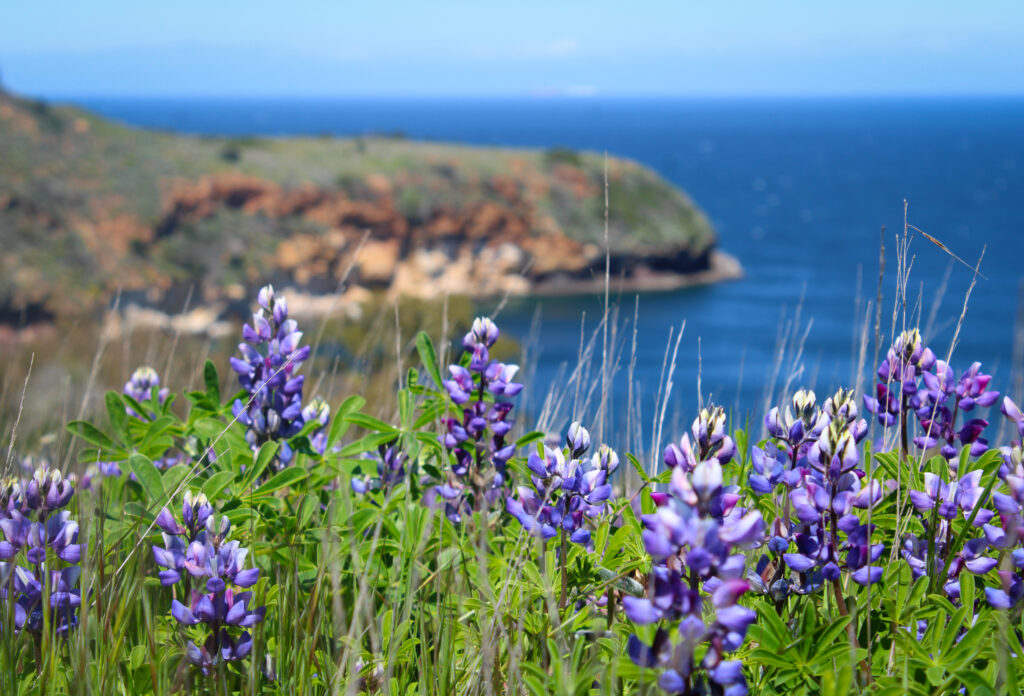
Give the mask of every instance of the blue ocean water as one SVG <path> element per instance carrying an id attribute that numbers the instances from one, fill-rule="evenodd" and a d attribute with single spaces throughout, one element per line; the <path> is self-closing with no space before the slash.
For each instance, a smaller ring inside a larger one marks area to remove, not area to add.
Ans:
<path id="1" fill-rule="evenodd" d="M 578 148 L 635 158 L 687 191 L 711 219 L 719 235 L 721 248 L 738 257 L 747 271 L 744 280 L 673 292 L 645 293 L 639 297 L 637 389 L 643 396 L 643 420 L 650 421 L 670 330 L 686 320 L 667 421 L 677 429 L 690 421 L 697 407 L 698 355 L 703 396 L 757 419 L 774 382 L 777 390 L 793 363 L 787 358 L 779 378 L 774 378 L 778 341 L 799 312 L 799 332 L 807 331 L 797 381 L 824 390 L 851 383 L 855 369 L 854 342 L 864 323 L 865 301 L 875 298 L 878 283 L 880 228 L 886 226 L 887 268 L 883 289 L 882 335 L 890 335 L 895 287 L 895 234 L 903 229 L 905 199 L 910 223 L 939 239 L 973 267 L 984 247 L 985 255 L 952 361 L 959 368 L 980 359 L 1003 391 L 1010 387 L 1014 322 L 1024 264 L 1024 99 L 911 99 L 755 100 L 351 100 L 261 101 L 91 99 L 80 102 L 104 114 L 140 126 L 203 134 L 352 134 L 399 131 L 411 138 L 490 145 Z M 583 312 L 591 329 L 602 311 L 599 297 L 516 299 L 501 310 L 503 329 L 525 341 L 538 304 L 541 308 L 535 380 L 534 408 L 558 377 L 560 366 L 576 362 Z M 921 326 L 931 325 L 928 338 L 939 356 L 947 352 L 973 272 L 918 235 L 913 243 L 908 313 L 921 297 Z M 635 295 L 617 297 L 624 320 L 633 318 Z M 628 389 L 624 378 L 618 379 L 613 397 L 622 404 Z M 939 305 L 934 300 L 948 273 L 948 284 Z M 623 335 L 627 360 L 631 327 Z"/>

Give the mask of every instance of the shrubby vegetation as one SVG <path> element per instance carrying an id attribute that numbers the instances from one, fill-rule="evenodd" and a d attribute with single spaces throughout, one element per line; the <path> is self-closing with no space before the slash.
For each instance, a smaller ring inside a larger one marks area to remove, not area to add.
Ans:
<path id="1" fill-rule="evenodd" d="M 690 430 L 664 449 L 662 472 L 652 478 L 637 457 L 593 440 L 585 424 L 571 423 L 562 438 L 517 425 L 515 403 L 522 389 L 559 387 L 519 384 L 516 366 L 491 358 L 500 330 L 487 318 L 474 321 L 457 363 L 442 367 L 428 334 L 416 337 L 421 367 L 404 374 L 395 424 L 363 413 L 370 394 L 327 405 L 299 370 L 310 353 L 284 299 L 267 286 L 232 361 L 232 391 L 211 361 L 204 368 L 205 389 L 179 395 L 150 368 L 140 368 L 121 392 L 106 394 L 107 424 L 74 421 L 67 426 L 80 440 L 79 464 L 65 467 L 26 459 L 10 466 L 0 488 L 0 686 L 4 693 L 388 693 L 598 694 L 667 692 L 681 694 L 1018 693 L 1022 660 L 1024 413 L 995 391 L 977 363 L 961 374 L 934 355 L 914 329 L 898 335 L 879 368 L 876 388 L 864 398 L 842 389 L 822 400 L 805 389 L 764 416 L 765 439 L 730 428 L 722 408 L 702 407 Z M 998 404 L 1013 428 L 1010 442 L 989 444 L 980 410 Z M 626 487 L 625 471 L 634 471 L 641 484 Z"/>

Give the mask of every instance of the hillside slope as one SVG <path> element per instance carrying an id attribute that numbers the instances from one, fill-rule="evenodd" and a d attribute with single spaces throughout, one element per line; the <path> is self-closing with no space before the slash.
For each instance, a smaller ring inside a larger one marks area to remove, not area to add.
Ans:
<path id="1" fill-rule="evenodd" d="M 347 286 L 423 297 L 445 293 L 475 295 L 586 290 L 604 275 L 604 157 L 564 151 L 496 149 L 413 142 L 390 138 L 219 138 L 191 137 L 129 128 L 72 107 L 55 107 L 0 92 L 0 237 L 4 250 L 0 272 L 0 324 L 22 325 L 105 306 L 119 290 L 124 302 L 177 311 L 191 289 L 193 300 L 227 311 L 244 307 L 253 287 L 268 281 L 315 295 L 334 292 L 344 278 Z M 683 193 L 635 162 L 608 158 L 610 267 L 616 286 L 664 287 L 708 280 L 738 271 L 714 252 L 715 236 L 706 218 Z"/>

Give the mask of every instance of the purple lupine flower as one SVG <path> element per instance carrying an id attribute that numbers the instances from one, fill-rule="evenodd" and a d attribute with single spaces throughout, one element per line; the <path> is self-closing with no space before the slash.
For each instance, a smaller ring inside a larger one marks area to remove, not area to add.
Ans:
<path id="1" fill-rule="evenodd" d="M 880 365 L 878 371 L 879 379 L 884 382 L 899 383 L 904 391 L 909 393 L 917 391 L 917 380 L 923 372 L 931 370 L 937 360 L 930 348 L 923 344 L 919 330 L 915 328 L 902 332 L 888 352 L 886 357 Z"/>
<path id="2" fill-rule="evenodd" d="M 378 445 L 376 454 L 364 453 L 363 458 L 376 462 L 377 477 L 352 478 L 351 487 L 356 493 L 364 494 L 372 490 L 387 493 L 405 479 L 408 455 L 400 449 L 397 439 Z"/>
<path id="3" fill-rule="evenodd" d="M 936 365 L 936 358 L 931 349 L 924 345 L 919 331 L 915 328 L 904 331 L 897 338 L 879 367 L 877 373 L 879 381 L 876 387 L 876 399 L 865 395 L 864 400 L 866 409 L 875 415 L 882 426 L 889 427 L 896 423 L 904 409 L 917 410 L 921 405 L 921 400 L 918 394 L 919 380 L 923 374 L 931 370 Z"/>
<path id="4" fill-rule="evenodd" d="M 989 524 L 994 516 L 992 511 L 982 507 L 987 502 L 984 498 L 984 488 L 981 484 L 982 470 L 973 470 L 957 480 L 946 482 L 941 476 L 929 472 L 924 474 L 923 490 L 910 490 L 909 497 L 925 533 L 920 537 L 909 533 L 904 539 L 901 554 L 916 579 L 926 574 L 930 577 L 938 576 L 948 563 L 948 576 L 941 579 L 944 591 L 953 599 L 959 598 L 959 577 L 963 569 L 981 576 L 996 566 L 997 560 L 984 554 L 988 547 L 1003 548 L 1008 541 L 1000 529 Z M 958 514 L 967 519 L 974 515 L 973 525 L 984 529 L 986 535 L 967 541 L 961 549 L 953 548 L 953 532 L 952 521 Z M 1000 501 L 996 500 L 996 507 L 1000 510 Z"/>
<path id="5" fill-rule="evenodd" d="M 330 405 L 324 400 L 318 397 L 312 400 L 302 411 L 302 419 L 305 424 L 316 422 L 318 426 L 309 434 L 310 444 L 313 450 L 322 455 L 326 452 L 328 432 L 327 426 L 330 419 Z"/>
<path id="6" fill-rule="evenodd" d="M 969 369 L 962 373 L 956 385 L 955 392 L 959 400 L 960 409 L 964 411 L 971 411 L 975 406 L 990 407 L 998 400 L 1000 392 L 987 389 L 992 375 L 980 374 L 981 362 L 973 362 Z"/>
<path id="7" fill-rule="evenodd" d="M 1001 412 L 1016 426 L 1018 433 L 1018 438 L 1024 438 L 1024 414 L 1018 406 L 1008 397 L 1004 397 L 1001 406 Z"/>
<path id="8" fill-rule="evenodd" d="M 912 503 L 919 512 L 924 513 L 938 506 L 936 513 L 941 519 L 952 520 L 960 511 L 966 520 L 973 512 L 978 507 L 973 523 L 974 526 L 981 527 L 988 523 L 994 515 L 993 511 L 981 507 L 983 488 L 980 483 L 983 472 L 978 469 L 965 474 L 959 481 L 945 483 L 938 474 L 924 473 L 924 491 L 911 490 L 908 495 Z"/>
<path id="9" fill-rule="evenodd" d="M 26 630 L 38 634 L 43 628 L 44 581 L 48 579 L 50 586 L 49 602 L 52 626 L 60 635 L 77 625 L 76 609 L 80 604 L 80 592 L 76 587 L 82 550 L 78 542 L 79 526 L 66 508 L 74 493 L 71 481 L 43 461 L 33 472 L 33 461 L 26 460 L 21 463 L 23 472 L 32 471 L 26 478 L 9 477 L 0 483 L 0 616 L 8 616 L 8 602 L 13 605 L 14 633 Z M 0 634 L 6 628 L 0 625 Z"/>
<path id="10" fill-rule="evenodd" d="M 723 484 L 721 463 L 713 456 L 697 463 L 691 473 L 682 466 L 673 467 L 671 493 L 653 513 L 642 516 L 643 542 L 654 563 L 645 598 L 625 597 L 622 604 L 629 620 L 640 624 L 659 623 L 652 646 L 631 635 L 626 648 L 631 660 L 639 666 L 660 669 L 659 686 L 671 693 L 702 693 L 708 680 L 724 693 L 745 693 L 746 687 L 739 661 L 725 659 L 726 654 L 740 648 L 756 613 L 736 602 L 751 586 L 744 577 L 745 557 L 733 551 L 760 544 L 765 528 L 759 512 L 742 513 L 734 508 L 736 501 L 718 502 L 730 493 Z M 708 644 L 700 664 L 694 659 L 699 645 Z M 675 640 L 667 623 L 678 621 Z M 729 513 L 718 518 L 713 512 L 730 509 Z"/>
<path id="11" fill-rule="evenodd" d="M 978 406 L 985 407 L 990 406 L 998 399 L 999 393 L 986 389 L 991 377 L 980 373 L 980 363 L 975 363 L 955 381 L 951 367 L 944 361 L 936 360 L 933 372 L 923 372 L 924 388 L 917 393 L 915 400 L 919 403 L 915 409 L 923 432 L 913 440 L 918 449 L 928 449 L 941 445 L 940 454 L 948 460 L 955 459 L 961 447 L 969 445 L 971 456 L 978 457 L 987 450 L 987 441 L 981 436 L 989 421 L 979 418 L 967 419 L 958 430 L 956 420 L 961 412 L 968 413 Z"/>
<path id="12" fill-rule="evenodd" d="M 121 392 L 142 404 L 163 405 L 169 394 L 169 388 L 160 388 L 160 377 L 154 369 L 148 366 L 140 366 L 133 373 Z M 88 490 L 95 490 L 103 478 L 122 476 L 123 472 L 119 464 L 113 461 L 101 461 L 87 468 L 82 481 L 82 487 Z M 186 459 L 182 455 L 169 449 L 162 456 L 152 460 L 155 467 L 161 471 L 180 464 Z M 156 413 L 150 409 L 144 417 L 129 406 L 125 406 L 125 411 L 128 415 L 140 419 L 147 418 L 152 419 L 156 417 Z M 136 480 L 135 475 L 131 474 L 131 479 Z"/>
<path id="13" fill-rule="evenodd" d="M 805 478 L 800 487 L 792 491 L 790 497 L 798 522 L 793 539 L 797 548 L 796 553 L 782 553 L 785 564 L 799 575 L 820 571 L 824 580 L 833 581 L 839 578 L 844 567 L 849 571 L 853 580 L 861 584 L 875 583 L 882 578 L 882 567 L 870 565 L 879 558 L 884 545 L 869 543 L 875 525 L 862 524 L 854 509 L 873 507 L 882 497 L 882 485 L 877 481 L 871 481 L 864 487 L 861 483 L 863 472 L 858 469 L 859 455 L 854 433 L 849 424 L 837 420 L 831 422 L 809 449 L 807 458 L 812 467 L 811 475 Z"/>
<path id="14" fill-rule="evenodd" d="M 687 472 L 692 472 L 698 463 L 713 458 L 721 464 L 730 462 L 735 453 L 735 443 L 725 432 L 726 416 L 723 408 L 708 404 L 693 422 L 689 433 L 684 433 L 678 445 L 671 443 L 663 451 L 663 460 L 670 469 L 680 467 Z"/>
<path id="15" fill-rule="evenodd" d="M 514 381 L 519 367 L 490 359 L 490 350 L 500 335 L 498 328 L 489 318 L 476 318 L 462 341 L 469 357 L 460 364 L 449 366 L 450 378 L 442 383 L 455 408 L 453 416 L 443 419 L 446 431 L 439 438 L 449 454 L 450 476 L 440 485 L 429 488 L 425 501 L 432 506 L 443 506 L 447 517 L 454 522 L 461 521 L 462 512 L 481 508 L 507 496 L 507 462 L 515 455 L 516 447 L 508 438 L 512 425 L 513 404 L 507 400 L 521 393 L 522 385 Z"/>
<path id="16" fill-rule="evenodd" d="M 827 415 L 821 410 L 816 408 L 816 396 L 813 391 L 801 389 L 795 393 L 789 406 L 781 414 L 778 407 L 773 407 L 765 417 L 765 427 L 771 437 L 786 444 L 792 449 L 797 449 L 805 442 L 815 439 L 828 422 Z"/>
<path id="17" fill-rule="evenodd" d="M 232 408 L 233 417 L 247 427 L 246 438 L 254 452 L 269 440 L 281 441 L 276 463 L 279 468 L 287 465 L 294 454 L 287 440 L 298 433 L 304 425 L 302 395 L 305 376 L 297 374 L 298 368 L 310 356 L 310 346 L 300 346 L 302 335 L 294 319 L 289 319 L 286 301 L 269 285 L 260 289 L 258 296 L 259 309 L 253 316 L 252 324 L 243 325 L 243 343 L 238 344 L 242 357 L 230 357 L 231 366 L 239 376 L 239 383 L 247 393 L 246 399 L 236 399 Z"/>
<path id="18" fill-rule="evenodd" d="M 586 519 L 601 516 L 613 490 L 607 479 L 619 464 L 618 454 L 603 444 L 589 460 L 583 458 L 591 443 L 589 431 L 577 422 L 573 422 L 567 431 L 565 451 L 544 446 L 542 458 L 537 452 L 531 452 L 526 462 L 531 474 L 532 487 L 521 486 L 517 488 L 518 499 L 510 495 L 506 501 L 506 510 L 517 519 L 526 531 L 545 540 L 553 538 L 561 530 L 571 542 L 586 547 L 590 546 L 591 534 L 585 523 Z"/>
<path id="19" fill-rule="evenodd" d="M 921 537 L 911 534 L 906 535 L 901 550 L 901 556 L 910 568 L 914 579 L 927 575 L 931 576 L 938 575 L 944 566 L 950 551 L 950 541 L 949 522 L 940 519 L 933 531 L 929 524 L 925 523 L 925 536 Z M 983 555 L 988 546 L 986 537 L 979 537 L 966 542 L 962 548 L 954 554 L 950 562 L 947 576 L 943 581 L 943 589 L 950 598 L 959 599 L 959 577 L 963 569 L 977 575 L 984 575 L 996 566 L 997 559 Z M 929 542 L 931 542 L 934 556 L 933 562 L 929 563 L 928 558 Z"/>
<path id="20" fill-rule="evenodd" d="M 815 591 L 827 580 L 840 575 L 842 566 L 854 574 L 861 570 L 863 558 L 881 552 L 869 547 L 866 556 L 856 542 L 869 532 L 855 527 L 856 516 L 839 524 L 841 516 L 851 514 L 853 507 L 866 507 L 881 495 L 880 485 L 875 481 L 862 490 L 860 484 L 861 472 L 854 473 L 858 461 L 857 444 L 867 435 L 867 424 L 860 416 L 852 391 L 840 388 L 818 409 L 813 391 L 801 390 L 794 395 L 792 405 L 780 416 L 776 407 L 765 421 L 771 438 L 763 448 L 752 448 L 753 474 L 747 479 L 757 495 L 771 494 L 779 512 L 771 524 L 767 550 L 774 558 L 774 574 L 759 580 L 765 591 L 778 603 L 792 592 L 803 594 Z M 880 569 L 863 570 L 857 578 L 877 575 Z M 838 539 L 833 536 L 846 528 L 853 534 Z M 766 567 L 771 559 L 762 555 L 759 565 Z M 795 578 L 786 578 L 787 567 L 796 574 Z M 794 544 L 797 552 L 789 552 Z"/>
<path id="21" fill-rule="evenodd" d="M 163 510 L 158 522 L 163 530 L 165 548 L 153 547 L 155 563 L 165 568 L 159 575 L 162 585 L 171 587 L 187 576 L 193 584 L 187 604 L 172 599 L 170 614 L 183 626 L 205 624 L 208 628 L 208 637 L 201 647 L 189 641 L 185 657 L 205 674 L 221 660 L 234 661 L 244 659 L 252 649 L 252 638 L 248 630 L 264 620 L 266 607 L 254 607 L 252 588 L 259 579 L 259 571 L 256 567 L 246 568 L 247 550 L 237 541 L 228 541 L 230 522 L 226 517 L 216 518 L 204 497 L 189 496 L 183 506 L 183 525 L 179 523 Z M 187 544 L 182 535 L 193 532 L 195 536 Z M 201 529 L 196 530 L 199 519 L 204 519 Z"/>
<path id="22" fill-rule="evenodd" d="M 883 382 L 878 382 L 876 386 L 876 397 L 871 397 L 865 394 L 863 400 L 867 411 L 875 415 L 879 423 L 884 427 L 892 427 L 898 422 L 901 406 L 899 393 L 897 389 L 892 389 Z"/>
<path id="23" fill-rule="evenodd" d="M 156 389 L 155 404 L 164 404 L 169 394 L 169 389 L 165 387 L 161 388 L 159 375 L 154 369 L 148 366 L 140 366 L 133 373 L 123 389 L 123 393 L 141 404 L 146 404 L 154 398 L 153 390 Z M 129 407 L 125 409 L 129 415 L 140 419 L 144 417 Z M 147 417 L 151 418 L 155 417 L 155 412 L 149 412 Z"/>

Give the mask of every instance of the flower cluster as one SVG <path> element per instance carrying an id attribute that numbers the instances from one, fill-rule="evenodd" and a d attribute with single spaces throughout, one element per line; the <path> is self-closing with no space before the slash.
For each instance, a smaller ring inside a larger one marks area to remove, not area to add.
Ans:
<path id="1" fill-rule="evenodd" d="M 135 370 L 124 386 L 123 393 L 133 399 L 141 405 L 151 401 L 154 397 L 153 390 L 156 389 L 155 399 L 157 404 L 164 404 L 169 394 L 169 389 L 165 387 L 161 388 L 159 375 L 152 367 L 142 366 Z M 144 417 L 129 407 L 127 411 L 128 415 L 142 419 Z M 149 419 L 156 415 L 152 412 L 148 412 Z"/>
<path id="2" fill-rule="evenodd" d="M 989 421 L 978 417 L 967 419 L 958 425 L 959 414 L 968 414 L 978 407 L 989 407 L 999 399 L 999 392 L 987 389 L 992 376 L 981 373 L 981 363 L 975 362 L 957 378 L 951 365 L 942 360 L 937 360 L 933 352 L 922 343 L 920 333 L 915 328 L 900 335 L 879 367 L 876 397 L 864 396 L 865 406 L 885 428 L 900 424 L 902 442 L 906 444 L 908 426 L 906 414 L 912 411 L 919 422 L 919 434 L 913 438 L 914 445 L 923 451 L 938 448 L 938 453 L 951 463 L 963 447 L 969 446 L 971 457 L 980 456 L 988 447 L 987 440 L 981 436 Z"/>
<path id="3" fill-rule="evenodd" d="M 481 508 L 503 498 L 506 485 L 507 463 L 515 453 L 515 444 L 506 440 L 512 426 L 511 412 L 514 406 L 508 399 L 517 396 L 523 385 L 514 381 L 519 366 L 490 359 L 490 350 L 499 337 L 498 327 L 488 318 L 476 318 L 462 341 L 467 357 L 462 363 L 449 366 L 450 379 L 444 381 L 444 387 L 455 406 L 455 416 L 445 419 L 446 432 L 439 438 L 450 455 L 452 476 L 444 483 L 434 488 L 430 497 L 436 502 L 443 501 L 445 513 L 454 522 L 460 521 L 463 511 Z"/>
<path id="4" fill-rule="evenodd" d="M 759 512 L 737 508 L 738 497 L 734 488 L 723 485 L 722 460 L 728 461 L 732 456 L 724 442 L 724 419 L 716 409 L 706 409 L 692 426 L 696 448 L 684 437 L 678 450 L 685 458 L 679 459 L 670 447 L 665 458 L 675 460 L 668 495 L 658 496 L 656 512 L 642 516 L 644 545 L 653 562 L 646 598 L 625 597 L 622 604 L 629 619 L 637 624 L 658 624 L 652 644 L 648 645 L 635 635 L 629 636 L 628 655 L 637 665 L 662 669 L 658 684 L 667 692 L 687 694 L 705 693 L 708 679 L 714 692 L 745 694 L 746 686 L 739 661 L 726 659 L 727 653 L 737 650 L 745 639 L 747 629 L 757 615 L 736 602 L 751 587 L 745 576 L 745 556 L 735 551 L 760 545 L 764 534 L 764 522 Z M 675 641 L 671 636 L 670 624 L 678 621 Z M 695 455 L 692 459 L 686 456 L 687 450 Z"/>
<path id="5" fill-rule="evenodd" d="M 273 287 L 269 285 L 259 289 L 257 301 L 260 308 L 253 315 L 252 324 L 243 325 L 243 342 L 238 345 L 242 357 L 230 357 L 230 363 L 247 395 L 246 400 L 236 399 L 231 410 L 236 419 L 248 428 L 246 438 L 253 450 L 257 450 L 266 442 L 276 440 L 282 442 L 277 458 L 279 467 L 287 466 L 294 454 L 287 440 L 301 431 L 304 425 L 303 396 L 304 375 L 297 374 L 299 367 L 310 355 L 310 346 L 300 346 L 302 335 L 295 320 L 288 318 L 288 308 L 285 298 L 276 294 Z"/>
<path id="6" fill-rule="evenodd" d="M 681 467 L 687 472 L 692 472 L 698 462 L 714 459 L 721 464 L 731 461 L 735 453 L 735 443 L 725 432 L 726 418 L 723 408 L 711 405 L 703 409 L 692 425 L 690 433 L 686 433 L 682 436 L 679 445 L 671 444 L 664 450 L 663 457 L 666 465 L 670 468 Z M 689 438 L 692 433 L 693 439 Z"/>
<path id="7" fill-rule="evenodd" d="M 586 519 L 596 517 L 603 513 L 612 490 L 608 480 L 619 464 L 618 454 L 607 446 L 602 446 L 588 459 L 584 458 L 591 445 L 589 432 L 576 421 L 568 429 L 565 451 L 545 446 L 543 459 L 537 452 L 530 452 L 527 462 L 531 475 L 532 487 L 522 485 L 517 488 L 518 500 L 510 495 L 506 501 L 506 510 L 518 520 L 525 530 L 547 541 L 561 532 L 572 542 L 584 546 L 590 546 L 591 533 L 584 523 Z"/>
<path id="8" fill-rule="evenodd" d="M 330 405 L 324 400 L 318 397 L 312 400 L 302 411 L 302 419 L 305 424 L 317 423 L 315 427 L 309 434 L 310 445 L 315 452 L 322 455 L 326 452 L 328 432 L 327 427 L 330 420 Z"/>
<path id="9" fill-rule="evenodd" d="M 74 495 L 73 485 L 60 472 L 43 463 L 26 478 L 9 478 L 0 482 L 0 606 L 5 617 L 8 602 L 13 602 L 14 634 L 25 630 L 37 634 L 43 630 L 43 610 L 48 604 L 52 622 L 58 634 L 64 633 L 77 624 L 76 610 L 81 604 L 80 592 L 76 587 L 80 573 L 79 562 L 83 551 L 78 539 L 79 528 L 66 507 Z M 0 635 L 5 628 L 0 624 Z"/>
<path id="10" fill-rule="evenodd" d="M 870 543 L 874 526 L 862 523 L 855 510 L 872 508 L 883 497 L 883 486 L 876 479 L 863 484 L 865 473 L 860 467 L 859 444 L 867 434 L 867 424 L 860 416 L 852 392 L 841 388 L 819 408 L 814 391 L 799 390 L 783 415 L 774 407 L 764 421 L 770 437 L 763 448 L 753 447 L 752 466 L 755 472 L 749 479 L 751 490 L 758 495 L 773 494 L 777 514 L 772 522 L 768 551 L 775 557 L 774 574 L 755 583 L 758 590 L 767 591 L 776 602 L 781 602 L 792 592 L 804 594 L 816 591 L 826 582 L 836 582 L 845 569 L 858 584 L 871 584 L 881 579 L 882 567 L 870 565 L 880 557 L 884 545 Z M 796 578 L 785 578 L 785 568 L 792 570 Z M 762 557 L 761 570 L 768 565 L 769 559 Z"/>
<path id="11" fill-rule="evenodd" d="M 957 429 L 957 418 L 960 413 L 970 413 L 976 406 L 989 407 L 998 400 L 999 392 L 986 389 L 992 376 L 980 373 L 981 364 L 976 362 L 956 380 L 952 368 L 944 361 L 936 360 L 934 372 L 923 372 L 924 389 L 918 391 L 916 414 L 923 432 L 913 440 L 919 449 L 929 449 L 940 445 L 940 454 L 947 460 L 954 460 L 963 446 L 970 446 L 970 455 L 976 457 L 987 451 L 988 443 L 981 435 L 988 424 L 987 420 L 980 418 L 968 419 Z"/>
<path id="12" fill-rule="evenodd" d="M 207 639 L 200 645 L 190 640 L 185 651 L 188 660 L 206 674 L 221 660 L 232 661 L 244 659 L 252 650 L 252 637 L 247 630 L 263 620 L 266 612 L 265 607 L 254 608 L 253 593 L 247 589 L 255 585 L 259 577 L 258 568 L 244 568 L 248 551 L 237 541 L 228 541 L 230 522 L 226 517 L 217 518 L 205 496 L 185 493 L 181 524 L 164 508 L 156 520 L 163 532 L 164 548 L 153 546 L 154 561 L 165 570 L 159 573 L 161 584 L 172 587 L 185 578 L 188 604 L 173 599 L 170 614 L 183 626 L 195 626 L 202 623 L 208 627 Z M 192 582 L 202 583 L 203 590 L 193 589 Z"/>
<path id="13" fill-rule="evenodd" d="M 875 415 L 882 426 L 889 427 L 895 425 L 901 414 L 914 409 L 921 404 L 910 401 L 918 392 L 918 380 L 924 372 L 931 370 L 936 361 L 935 355 L 922 341 L 920 333 L 917 328 L 908 330 L 900 334 L 880 365 L 877 372 L 880 381 L 876 386 L 876 397 L 864 396 L 864 403 L 867 410 Z"/>
<path id="14" fill-rule="evenodd" d="M 161 406 L 169 396 L 169 388 L 160 388 L 160 377 L 154 369 L 148 366 L 140 366 L 133 373 L 122 389 L 122 393 L 142 405 Z M 102 461 L 87 467 L 80 482 L 82 487 L 87 490 L 93 490 L 102 478 L 122 476 L 123 471 L 117 461 Z M 154 460 L 153 464 L 161 471 L 184 462 L 184 457 L 179 453 L 169 449 L 160 457 Z M 145 417 L 129 405 L 124 408 L 127 415 L 141 420 L 155 418 L 155 411 L 148 411 Z"/>
<path id="15" fill-rule="evenodd" d="M 984 541 L 1005 559 L 998 571 L 999 586 L 985 588 L 986 598 L 991 606 L 1002 609 L 1020 609 L 1024 599 L 1024 463 L 1022 459 L 1022 439 L 1024 435 L 1024 415 L 1014 401 L 1005 397 L 1000 410 L 1015 427 L 1017 439 L 1009 446 L 999 448 L 1003 460 L 998 472 L 1007 492 L 997 491 L 992 494 L 992 502 L 996 512 L 983 519 Z M 991 524 L 997 514 L 1001 525 Z"/>
<path id="16" fill-rule="evenodd" d="M 399 448 L 397 439 L 379 445 L 376 454 L 364 453 L 363 458 L 376 462 L 377 477 L 373 478 L 368 476 L 360 478 L 352 477 L 351 486 L 357 494 L 364 494 L 372 490 L 388 492 L 405 479 L 408 456 Z"/>

